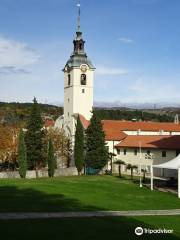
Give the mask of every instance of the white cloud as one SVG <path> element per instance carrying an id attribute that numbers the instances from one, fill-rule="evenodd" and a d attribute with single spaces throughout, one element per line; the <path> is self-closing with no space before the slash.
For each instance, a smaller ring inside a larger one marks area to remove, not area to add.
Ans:
<path id="1" fill-rule="evenodd" d="M 101 75 L 124 75 L 128 73 L 129 72 L 125 69 L 121 68 L 113 68 L 109 67 L 99 66 L 98 68 L 97 66 L 96 73 L 96 74 Z"/>
<path id="2" fill-rule="evenodd" d="M 27 45 L 27 44 L 16 41 L 0 36 L 0 73 L 4 73 L 2 72 L 9 73 L 7 72 L 15 73 L 25 72 L 27 71 L 23 68 L 29 65 L 33 64 L 37 62 L 39 58 L 39 55 L 31 48 Z"/>
<path id="3" fill-rule="evenodd" d="M 133 39 L 125 37 L 122 37 L 118 38 L 119 41 L 126 44 L 129 44 L 134 42 Z"/>

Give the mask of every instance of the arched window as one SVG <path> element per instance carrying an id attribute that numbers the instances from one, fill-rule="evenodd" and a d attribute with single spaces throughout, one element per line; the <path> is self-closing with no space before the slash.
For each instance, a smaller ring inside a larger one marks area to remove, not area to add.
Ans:
<path id="1" fill-rule="evenodd" d="M 81 85 L 86 85 L 86 79 L 87 81 L 86 77 L 86 74 L 81 74 Z"/>
<path id="2" fill-rule="evenodd" d="M 71 76 L 72 75 L 68 74 L 68 86 L 72 85 L 71 84 Z"/>

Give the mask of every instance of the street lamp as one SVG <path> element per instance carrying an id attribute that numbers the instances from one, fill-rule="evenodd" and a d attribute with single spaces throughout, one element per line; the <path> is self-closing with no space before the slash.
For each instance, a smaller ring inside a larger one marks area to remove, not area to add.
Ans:
<path id="1" fill-rule="evenodd" d="M 154 157 L 153 154 L 146 154 L 145 157 L 145 159 L 151 160 L 151 171 L 150 169 L 151 175 L 153 174 L 152 171 L 153 173 L 153 169 L 152 165 L 153 167 L 153 162 L 152 161 Z M 153 190 L 153 179 L 151 176 L 151 190 Z"/>
<path id="2" fill-rule="evenodd" d="M 141 161 L 142 153 L 141 144 L 141 140 L 139 143 L 139 159 L 140 165 L 139 166 L 140 170 L 140 174 L 139 185 L 140 189 L 142 186 L 142 182 L 141 169 Z"/>

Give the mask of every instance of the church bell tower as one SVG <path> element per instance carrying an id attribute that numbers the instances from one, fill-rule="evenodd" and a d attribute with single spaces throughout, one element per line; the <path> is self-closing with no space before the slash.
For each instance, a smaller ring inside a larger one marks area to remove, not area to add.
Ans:
<path id="1" fill-rule="evenodd" d="M 92 114 L 93 100 L 93 91 L 94 71 L 95 69 L 91 62 L 88 58 L 85 52 L 85 41 L 83 40 L 82 33 L 80 27 L 80 3 L 78 3 L 78 21 L 76 34 L 75 38 L 73 42 L 74 47 L 73 52 L 66 64 L 63 70 L 64 72 L 64 126 L 65 130 L 69 135 L 69 136 L 73 137 L 75 133 L 75 126 L 78 113 L 83 116 L 86 120 L 90 120 Z"/>

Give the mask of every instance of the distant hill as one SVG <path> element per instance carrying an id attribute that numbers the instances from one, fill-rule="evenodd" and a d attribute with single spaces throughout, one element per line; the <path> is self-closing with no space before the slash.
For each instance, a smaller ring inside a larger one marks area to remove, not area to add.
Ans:
<path id="1" fill-rule="evenodd" d="M 122 120 L 145 121 L 168 122 L 173 122 L 175 114 L 180 114 L 180 108 L 173 108 L 151 109 L 141 109 L 121 108 L 115 107 L 117 108 L 97 108 L 96 106 L 95 111 L 100 119 L 118 120 Z M 27 122 L 31 107 L 32 107 L 32 103 L 22 103 L 12 102 L 10 103 L 0 102 L 0 122 L 9 125 L 20 126 L 24 126 Z M 63 107 L 56 106 L 47 104 L 40 104 L 39 103 L 43 118 L 51 118 L 55 120 L 61 115 L 63 114 Z"/>
<path id="2" fill-rule="evenodd" d="M 22 126 L 26 123 L 28 118 L 30 114 L 31 106 L 32 108 L 32 103 L 22 103 L 12 102 L 10 103 L 0 102 L 0 122 L 3 123 L 10 125 L 13 125 Z M 63 114 L 63 109 L 64 108 L 46 104 L 39 104 L 42 114 L 43 118 L 49 117 L 50 118 L 57 119 L 58 117 L 59 116 Z"/>
<path id="3" fill-rule="evenodd" d="M 100 119 L 119 120 L 141 121 L 145 121 L 164 122 L 172 122 L 174 121 L 174 117 L 176 113 L 177 112 L 173 112 L 162 110 L 150 110 L 146 109 L 138 110 L 140 109 L 122 108 L 95 108 L 95 110 Z"/>

